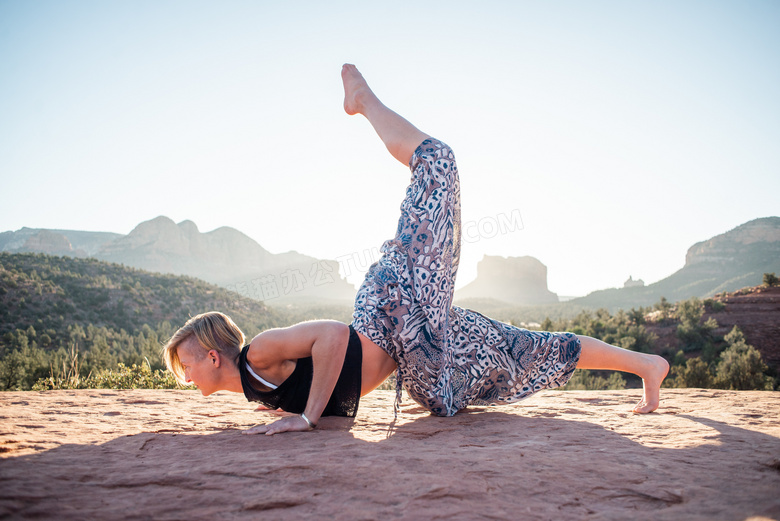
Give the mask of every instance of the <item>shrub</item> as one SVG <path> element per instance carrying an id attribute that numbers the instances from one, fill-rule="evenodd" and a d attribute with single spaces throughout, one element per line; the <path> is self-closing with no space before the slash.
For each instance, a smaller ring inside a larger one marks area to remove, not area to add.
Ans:
<path id="1" fill-rule="evenodd" d="M 673 381 L 674 387 L 683 388 L 712 388 L 714 381 L 709 366 L 700 358 L 696 357 L 687 360 L 685 365 L 675 366 L 672 370 L 675 376 Z"/>
<path id="2" fill-rule="evenodd" d="M 175 379 L 172 373 L 162 370 L 152 371 L 148 363 L 139 365 L 133 364 L 129 367 L 119 362 L 117 369 L 99 371 L 96 375 L 90 375 L 85 378 L 74 377 L 58 378 L 52 376 L 38 380 L 33 386 L 33 390 L 72 389 L 183 389 Z"/>
<path id="3" fill-rule="evenodd" d="M 682 341 L 684 351 L 706 350 L 709 353 L 711 345 L 713 341 L 713 331 L 718 327 L 717 320 L 710 318 L 702 324 L 701 321 L 704 311 L 704 305 L 698 298 L 694 297 L 680 302 L 677 307 L 677 316 L 680 321 L 677 327 L 677 336 Z"/>
<path id="4" fill-rule="evenodd" d="M 672 310 L 673 306 L 666 298 L 662 296 L 659 302 L 654 305 L 654 309 L 659 312 L 659 318 L 662 323 L 670 318 L 671 318 Z"/>
<path id="5" fill-rule="evenodd" d="M 595 375 L 590 370 L 579 369 L 574 372 L 572 377 L 566 385 L 560 389 L 567 390 L 618 390 L 625 389 L 626 382 L 622 375 L 618 372 L 614 372 L 610 374 L 609 378 L 605 378 Z"/>
<path id="6" fill-rule="evenodd" d="M 716 313 L 724 310 L 727 306 L 722 301 L 711 299 L 705 299 L 704 302 L 705 309 L 713 313 Z"/>
<path id="7" fill-rule="evenodd" d="M 765 374 L 767 367 L 763 361 L 759 352 L 752 346 L 747 344 L 742 333 L 736 325 L 725 338 L 729 346 L 721 353 L 716 372 L 716 384 L 721 388 L 740 390 L 772 390 L 773 379 Z"/>
<path id="8" fill-rule="evenodd" d="M 770 287 L 777 286 L 778 284 L 778 277 L 774 274 L 776 273 L 764 273 L 763 278 L 763 284 L 766 286 Z"/>

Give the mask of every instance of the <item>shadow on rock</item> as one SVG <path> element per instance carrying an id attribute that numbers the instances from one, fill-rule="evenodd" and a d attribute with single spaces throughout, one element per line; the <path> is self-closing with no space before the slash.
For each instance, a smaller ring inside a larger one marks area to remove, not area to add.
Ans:
<path id="1" fill-rule="evenodd" d="M 65 445 L 41 453 L 0 460 L 0 515 L 12 518 L 105 519 L 255 519 L 260 511 L 281 519 L 322 518 L 351 519 L 402 518 L 456 519 L 495 518 L 573 519 L 596 514 L 607 519 L 743 519 L 753 515 L 780 515 L 780 473 L 771 464 L 780 451 L 780 439 L 695 416 L 677 415 L 676 423 L 692 422 L 713 431 L 689 446 L 671 448 L 648 443 L 589 422 L 558 417 L 527 417 L 489 410 L 448 417 L 422 416 L 397 426 L 375 441 L 361 439 L 360 426 L 351 432 L 349 419 L 330 419 L 314 432 L 247 436 L 234 429 L 208 434 L 145 433 L 117 438 L 99 445 Z"/>

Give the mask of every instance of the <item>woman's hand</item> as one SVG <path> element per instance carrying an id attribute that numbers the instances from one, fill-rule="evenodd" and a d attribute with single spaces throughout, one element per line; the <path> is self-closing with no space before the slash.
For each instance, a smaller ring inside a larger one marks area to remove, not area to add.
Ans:
<path id="1" fill-rule="evenodd" d="M 254 410 L 257 412 L 262 412 L 279 416 L 289 415 L 291 413 L 288 413 L 279 408 L 274 409 L 261 404 Z"/>
<path id="2" fill-rule="evenodd" d="M 299 415 L 292 415 L 290 416 L 286 416 L 270 424 L 258 425 L 241 432 L 244 434 L 262 434 L 271 435 L 283 432 L 298 432 L 311 430 L 308 422 Z"/>

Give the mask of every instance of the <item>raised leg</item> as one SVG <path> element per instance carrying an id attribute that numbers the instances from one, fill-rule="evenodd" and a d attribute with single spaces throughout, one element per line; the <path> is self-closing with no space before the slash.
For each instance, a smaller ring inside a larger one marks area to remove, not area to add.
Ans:
<path id="1" fill-rule="evenodd" d="M 384 105 L 371 90 L 362 75 L 354 65 L 344 64 L 342 70 L 342 78 L 345 92 L 344 107 L 346 112 L 351 115 L 358 114 L 364 115 L 373 127 L 393 157 L 408 167 L 412 155 L 421 142 L 430 137 L 418 129 L 408 121 Z"/>
<path id="2" fill-rule="evenodd" d="M 371 266 L 357 295 L 353 323 L 356 329 L 382 346 L 399 364 L 397 398 L 399 400 L 401 383 L 421 403 L 434 413 L 450 415 L 456 412 L 450 380 L 454 363 L 454 352 L 450 347 L 449 311 L 451 306 L 460 250 L 460 192 L 457 167 L 453 152 L 445 143 L 431 138 L 380 102 L 354 65 L 345 64 L 341 70 L 345 92 L 344 109 L 349 114 L 363 114 L 371 124 L 393 157 L 410 168 L 412 176 L 403 201 L 395 237 L 383 243 L 381 258 Z"/>
<path id="3" fill-rule="evenodd" d="M 577 368 L 585 369 L 615 370 L 633 373 L 641 377 L 643 381 L 643 398 L 632 410 L 636 413 L 649 413 L 658 408 L 660 397 L 660 387 L 669 370 L 669 363 L 660 356 L 641 353 L 620 348 L 591 337 L 578 335 L 581 343 L 581 353 Z"/>

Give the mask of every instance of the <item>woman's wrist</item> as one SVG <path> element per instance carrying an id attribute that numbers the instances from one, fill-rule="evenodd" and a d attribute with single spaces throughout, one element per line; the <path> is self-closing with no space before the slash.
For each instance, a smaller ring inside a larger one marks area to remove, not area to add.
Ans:
<path id="1" fill-rule="evenodd" d="M 301 417 L 307 424 L 309 428 L 309 430 L 311 430 L 315 429 L 317 425 L 316 423 L 311 421 L 304 413 L 301 413 Z"/>

